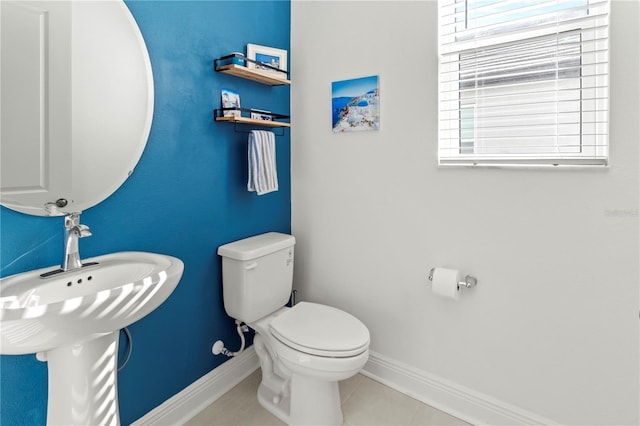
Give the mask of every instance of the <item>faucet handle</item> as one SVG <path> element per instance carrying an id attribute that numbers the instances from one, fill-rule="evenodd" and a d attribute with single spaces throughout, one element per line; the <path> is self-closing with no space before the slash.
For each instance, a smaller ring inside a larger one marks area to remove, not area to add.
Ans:
<path id="1" fill-rule="evenodd" d="M 79 224 L 74 227 L 79 238 L 87 237 L 92 235 L 92 231 L 91 233 L 89 226 Z"/>
<path id="2" fill-rule="evenodd" d="M 79 225 L 79 218 L 80 214 L 79 212 L 75 212 L 73 213 L 69 213 L 65 214 L 64 227 L 70 230 L 74 227 Z"/>
<path id="3" fill-rule="evenodd" d="M 65 228 L 76 235 L 80 238 L 93 235 L 92 234 L 89 227 L 85 225 L 80 224 L 80 212 L 76 212 L 72 213 L 65 214 L 65 219 L 64 224 Z"/>

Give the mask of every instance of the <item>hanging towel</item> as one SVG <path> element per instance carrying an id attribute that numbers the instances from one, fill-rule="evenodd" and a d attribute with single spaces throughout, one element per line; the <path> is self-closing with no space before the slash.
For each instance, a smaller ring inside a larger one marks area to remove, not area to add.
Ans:
<path id="1" fill-rule="evenodd" d="M 275 135 L 272 131 L 253 130 L 249 133 L 248 144 L 248 178 L 247 189 L 261 195 L 278 190 L 278 184 L 276 162 Z"/>

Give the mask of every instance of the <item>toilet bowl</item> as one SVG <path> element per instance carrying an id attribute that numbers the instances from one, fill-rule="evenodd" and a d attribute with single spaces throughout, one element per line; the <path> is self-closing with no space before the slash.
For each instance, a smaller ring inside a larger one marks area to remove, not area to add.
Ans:
<path id="1" fill-rule="evenodd" d="M 359 320 L 347 313 L 332 307 L 308 302 L 301 302 L 291 308 L 284 308 L 269 316 L 248 325 L 257 332 L 254 344 L 261 363 L 263 378 L 258 391 L 258 399 L 261 405 L 281 420 L 290 425 L 341 425 L 343 420 L 341 411 L 338 381 L 350 378 L 361 370 L 368 359 L 369 334 L 367 329 Z"/>
<path id="2" fill-rule="evenodd" d="M 223 293 L 225 309 L 229 316 L 245 323 L 255 331 L 254 347 L 260 361 L 262 379 L 258 391 L 258 400 L 264 408 L 289 425 L 341 425 L 343 420 L 338 383 L 358 373 L 368 360 L 370 336 L 367 327 L 352 315 L 339 309 L 317 303 L 301 302 L 290 308 L 285 306 L 291 293 L 293 277 L 293 247 L 296 239 L 290 235 L 271 232 L 219 246 L 218 253 L 223 259 Z"/>

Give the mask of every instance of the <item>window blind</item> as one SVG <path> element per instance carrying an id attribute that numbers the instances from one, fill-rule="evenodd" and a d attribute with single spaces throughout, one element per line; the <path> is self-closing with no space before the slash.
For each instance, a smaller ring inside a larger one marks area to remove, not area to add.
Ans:
<path id="1" fill-rule="evenodd" d="M 608 160 L 608 119 L 609 67 L 608 40 L 609 2 L 605 0 L 439 0 L 439 60 L 439 164 L 481 165 L 486 164 L 606 165 Z"/>

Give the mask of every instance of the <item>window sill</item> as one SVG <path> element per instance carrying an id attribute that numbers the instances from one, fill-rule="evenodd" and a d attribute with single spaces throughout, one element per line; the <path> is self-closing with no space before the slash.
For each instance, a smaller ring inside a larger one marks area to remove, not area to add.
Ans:
<path id="1" fill-rule="evenodd" d="M 447 168 L 457 168 L 461 167 L 468 168 L 483 168 L 536 169 L 588 169 L 592 170 L 603 169 L 609 169 L 608 159 L 601 158 L 599 159 L 557 159 L 553 160 L 545 159 L 484 159 L 480 160 L 462 159 L 440 159 L 438 163 L 438 167 Z"/>

